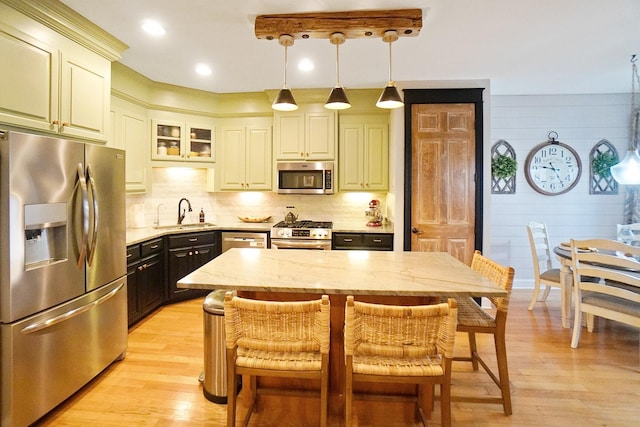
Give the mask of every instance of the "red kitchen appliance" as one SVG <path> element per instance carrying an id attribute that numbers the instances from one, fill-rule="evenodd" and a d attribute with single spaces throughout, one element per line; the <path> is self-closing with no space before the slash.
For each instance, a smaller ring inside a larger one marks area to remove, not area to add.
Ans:
<path id="1" fill-rule="evenodd" d="M 380 210 L 380 201 L 375 199 L 374 199 L 369 202 L 369 210 L 365 212 L 370 219 L 365 226 L 374 227 L 382 226 L 382 221 L 383 217 Z"/>

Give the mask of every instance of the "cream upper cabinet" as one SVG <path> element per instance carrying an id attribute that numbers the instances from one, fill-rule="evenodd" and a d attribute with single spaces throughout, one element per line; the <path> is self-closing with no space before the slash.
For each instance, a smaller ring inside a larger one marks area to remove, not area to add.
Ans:
<path id="1" fill-rule="evenodd" d="M 267 118 L 248 118 L 246 119 L 229 119 L 223 120 L 219 127 L 219 158 L 218 165 L 220 185 L 220 190 L 235 191 L 272 190 L 272 120 Z"/>
<path id="2" fill-rule="evenodd" d="M 389 159 L 388 115 L 355 115 L 353 116 L 341 116 L 339 130 L 340 139 L 339 144 L 339 185 L 340 191 L 388 191 Z"/>
<path id="3" fill-rule="evenodd" d="M 196 124 L 188 121 L 177 121 L 158 119 L 153 119 L 152 124 L 151 153 L 151 159 L 155 161 L 171 161 L 209 163 L 215 162 L 215 130 L 213 122 Z"/>
<path id="4" fill-rule="evenodd" d="M 148 190 L 149 180 L 149 158 L 147 148 L 147 142 L 149 138 L 149 127 L 145 109 L 132 105 L 127 105 L 127 102 L 114 98 L 112 102 L 111 117 L 113 130 L 110 139 L 114 147 L 124 149 L 126 153 L 126 166 L 125 183 L 127 193 L 144 193 Z"/>
<path id="5" fill-rule="evenodd" d="M 337 140 L 337 112 L 325 109 L 320 103 L 301 106 L 298 110 L 291 112 L 274 112 L 275 160 L 335 160 Z"/>
<path id="6" fill-rule="evenodd" d="M 2 52 L 4 66 L 0 67 L 0 122 L 53 133 L 106 142 L 107 136 L 110 110 L 109 103 L 111 80 L 111 61 L 77 44 L 67 40 L 60 49 L 30 36 L 0 21 L 0 52 Z"/>

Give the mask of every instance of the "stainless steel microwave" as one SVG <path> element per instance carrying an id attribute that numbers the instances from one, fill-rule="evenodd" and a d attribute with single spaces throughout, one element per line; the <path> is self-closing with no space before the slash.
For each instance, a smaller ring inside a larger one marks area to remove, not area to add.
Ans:
<path id="1" fill-rule="evenodd" d="M 277 165 L 277 185 L 279 194 L 334 194 L 335 190 L 335 185 L 334 162 L 279 162 Z"/>

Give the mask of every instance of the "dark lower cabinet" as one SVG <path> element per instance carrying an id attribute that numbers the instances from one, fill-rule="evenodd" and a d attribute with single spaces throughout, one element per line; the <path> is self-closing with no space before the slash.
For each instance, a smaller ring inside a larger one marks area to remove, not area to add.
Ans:
<path id="1" fill-rule="evenodd" d="M 177 287 L 177 281 L 208 262 L 213 259 L 221 253 L 220 236 L 220 232 L 200 232 L 198 233 L 193 233 L 168 236 L 168 285 L 167 302 L 173 302 L 193 298 L 199 296 L 206 295 L 208 291 L 202 290 L 181 289 Z"/>
<path id="2" fill-rule="evenodd" d="M 393 233 L 357 233 L 335 232 L 332 235 L 332 250 L 366 250 L 389 251 L 393 251 Z"/>
<path id="3" fill-rule="evenodd" d="M 138 244 L 127 247 L 127 288 L 128 310 L 128 323 L 130 327 L 163 304 L 166 287 L 164 261 L 164 240 L 161 238 Z"/>
<path id="4" fill-rule="evenodd" d="M 141 243 L 127 246 L 127 279 L 128 323 L 130 327 L 148 315 L 163 304 L 170 303 L 205 295 L 210 291 L 200 290 L 181 289 L 177 287 L 177 281 L 219 255 L 221 251 L 220 231 L 211 231 L 172 235 L 151 240 Z"/>

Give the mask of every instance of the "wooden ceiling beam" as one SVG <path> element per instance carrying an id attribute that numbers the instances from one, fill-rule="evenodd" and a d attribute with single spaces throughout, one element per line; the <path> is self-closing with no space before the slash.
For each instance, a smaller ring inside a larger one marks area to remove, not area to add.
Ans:
<path id="1" fill-rule="evenodd" d="M 333 12 L 301 13 L 297 14 L 258 15 L 255 21 L 255 34 L 258 39 L 278 40 L 281 35 L 289 35 L 296 39 L 306 39 L 311 38 L 330 39 L 331 35 L 337 32 L 342 33 L 347 39 L 366 38 L 382 38 L 385 32 L 389 30 L 396 30 L 399 37 L 418 37 L 422 24 L 422 9 L 402 9 L 400 10 L 376 10 Z"/>

